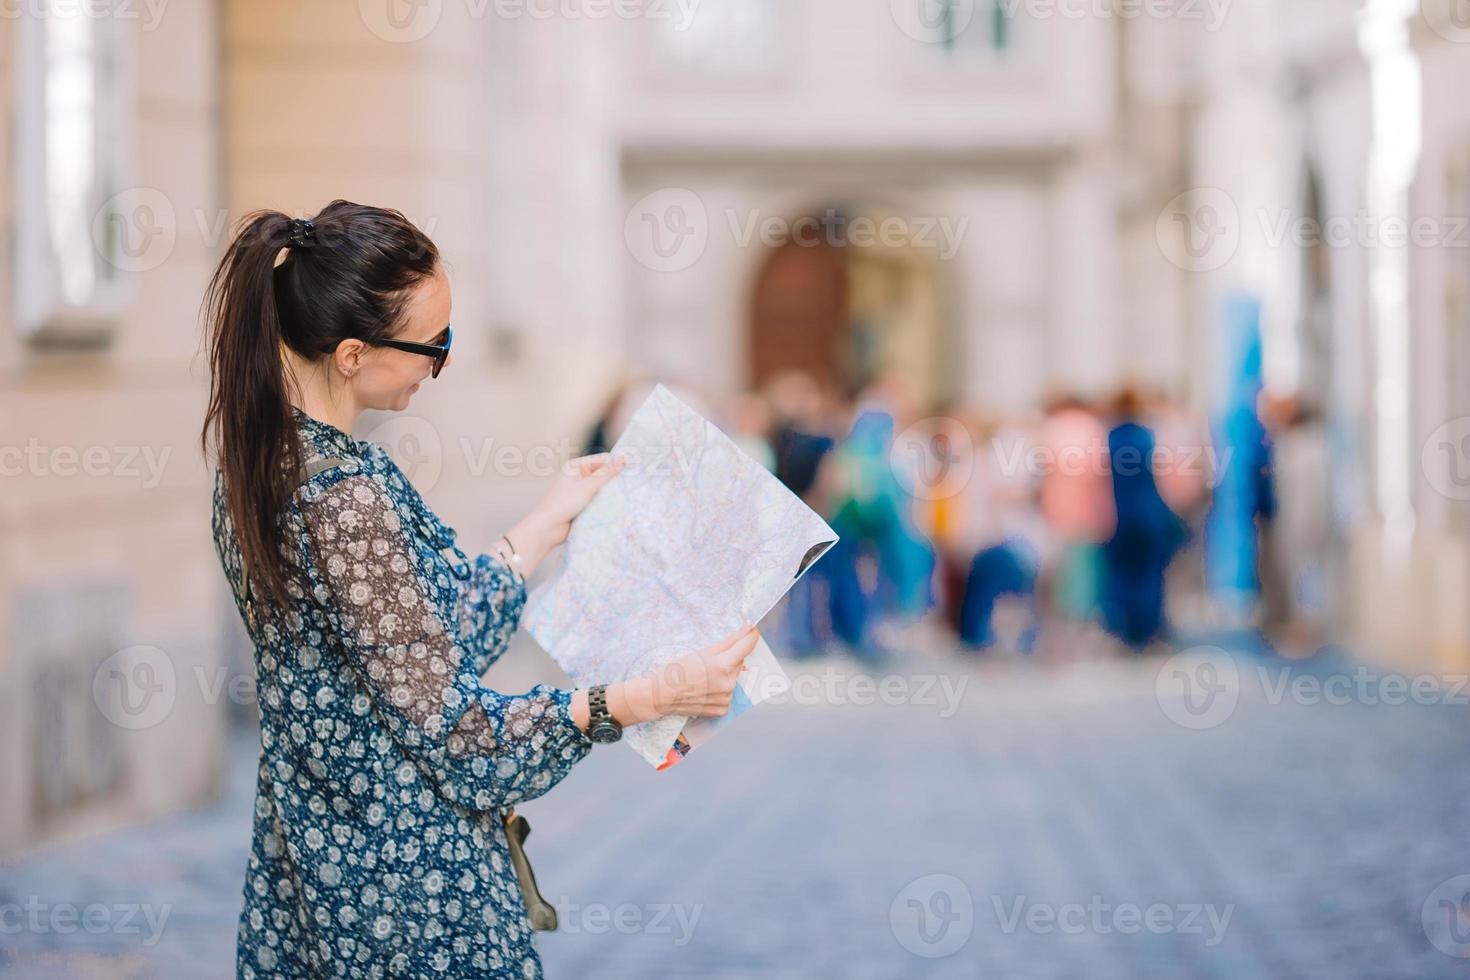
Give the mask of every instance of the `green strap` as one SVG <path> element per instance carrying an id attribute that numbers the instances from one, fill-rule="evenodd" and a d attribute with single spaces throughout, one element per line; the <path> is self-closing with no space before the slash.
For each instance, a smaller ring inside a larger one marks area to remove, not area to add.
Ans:
<path id="1" fill-rule="evenodd" d="M 342 458 L 329 458 L 325 457 L 305 462 L 297 471 L 297 484 L 298 488 L 319 474 L 349 461 Z M 254 611 L 250 590 L 248 570 L 244 567 L 242 561 L 242 575 L 241 582 L 243 599 L 250 625 L 254 626 Z"/>
<path id="2" fill-rule="evenodd" d="M 347 459 L 337 458 L 321 458 L 304 463 L 298 473 L 298 486 L 303 485 L 315 476 L 327 470 L 346 463 Z"/>

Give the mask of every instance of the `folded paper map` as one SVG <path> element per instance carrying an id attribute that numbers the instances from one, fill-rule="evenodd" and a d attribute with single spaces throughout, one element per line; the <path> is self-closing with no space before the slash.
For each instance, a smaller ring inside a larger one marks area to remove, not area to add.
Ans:
<path id="1" fill-rule="evenodd" d="M 758 623 L 807 569 L 838 539 L 826 522 L 714 426 L 660 385 L 642 404 L 611 452 L 626 464 L 574 522 L 557 568 L 529 598 L 523 624 L 580 687 L 631 679 L 725 638 L 747 622 Z M 626 728 L 623 740 L 659 770 L 671 766 L 752 705 L 787 691 L 790 683 L 763 640 L 748 658 L 728 714 L 719 718 L 668 717 Z"/>

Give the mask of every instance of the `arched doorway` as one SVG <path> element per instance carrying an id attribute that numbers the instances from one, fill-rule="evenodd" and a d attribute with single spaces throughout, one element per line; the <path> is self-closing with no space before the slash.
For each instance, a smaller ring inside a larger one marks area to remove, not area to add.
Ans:
<path id="1" fill-rule="evenodd" d="M 841 363 L 850 341 L 849 274 L 846 255 L 841 247 L 823 242 L 811 246 L 790 239 L 772 249 L 758 275 L 751 302 L 749 337 L 749 359 L 752 384 L 758 387 L 786 371 L 802 371 L 826 387 L 846 383 Z"/>
<path id="2" fill-rule="evenodd" d="M 913 222 L 894 221 L 893 214 L 876 209 L 831 207 L 808 212 L 790 223 L 790 233 L 771 248 L 752 286 L 748 332 L 750 381 L 756 388 L 783 372 L 800 371 L 837 390 L 853 392 L 880 379 L 897 379 L 918 407 L 926 409 L 945 402 L 956 388 L 944 314 L 942 280 L 934 250 L 915 243 L 912 235 L 883 236 L 866 233 L 881 227 L 914 229 Z"/>

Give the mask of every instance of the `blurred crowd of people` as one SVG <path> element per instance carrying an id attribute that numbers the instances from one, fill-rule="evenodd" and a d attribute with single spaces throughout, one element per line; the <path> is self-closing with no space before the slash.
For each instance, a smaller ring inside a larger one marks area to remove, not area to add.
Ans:
<path id="1" fill-rule="evenodd" d="M 783 608 L 780 643 L 788 657 L 812 656 L 839 645 L 866 663 L 881 663 L 908 628 L 941 629 L 965 652 L 997 650 L 1062 656 L 1108 635 L 1120 649 L 1141 653 L 1167 649 L 1178 636 L 1168 610 L 1205 607 L 1223 595 L 1229 613 L 1252 625 L 1282 628 L 1300 615 L 1295 575 L 1283 569 L 1275 527 L 1278 507 L 1271 424 L 1286 438 L 1300 426 L 1289 405 L 1263 402 L 1244 417 L 1219 419 L 1214 429 L 1163 394 L 1128 386 L 1101 403 L 1059 393 L 1035 417 L 994 417 L 952 403 L 922 412 L 897 379 L 885 379 L 848 394 L 794 371 L 717 405 L 686 389 L 674 388 L 828 521 L 841 539 L 795 584 Z M 619 390 L 592 431 L 586 451 L 606 451 L 652 385 L 632 384 Z"/>

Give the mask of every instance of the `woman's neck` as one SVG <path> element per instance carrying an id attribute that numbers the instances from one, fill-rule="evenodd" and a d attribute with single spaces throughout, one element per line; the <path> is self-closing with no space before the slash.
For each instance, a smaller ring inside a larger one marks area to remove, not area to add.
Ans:
<path id="1" fill-rule="evenodd" d="M 356 401 L 346 384 L 332 384 L 331 371 L 325 360 L 309 361 L 289 351 L 284 354 L 291 403 L 307 415 L 319 421 L 327 423 L 350 435 L 362 408 Z"/>

